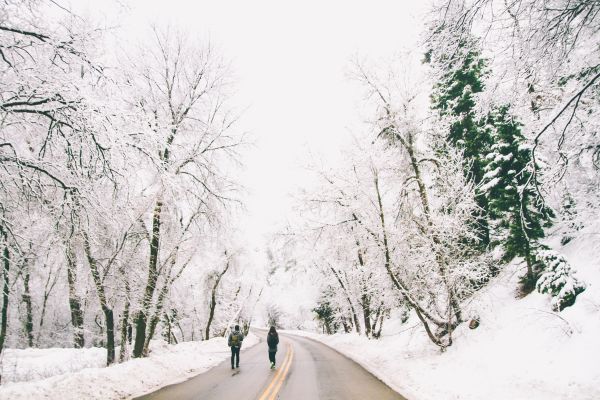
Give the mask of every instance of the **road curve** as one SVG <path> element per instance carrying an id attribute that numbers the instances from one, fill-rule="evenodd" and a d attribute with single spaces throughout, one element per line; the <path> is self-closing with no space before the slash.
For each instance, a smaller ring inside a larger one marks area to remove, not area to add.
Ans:
<path id="1" fill-rule="evenodd" d="M 208 371 L 181 383 L 165 387 L 155 392 L 137 398 L 137 400 L 165 400 L 169 399 L 188 400 L 225 400 L 229 399 L 244 400 L 273 400 L 277 399 L 294 400 L 367 400 L 371 399 L 384 400 L 406 400 L 355 362 L 319 342 L 293 335 L 281 334 L 277 359 L 278 367 L 274 370 L 270 370 L 265 340 L 250 349 L 242 349 L 239 369 L 231 370 L 229 359 Z M 265 331 L 253 331 L 260 337 L 267 336 Z"/>

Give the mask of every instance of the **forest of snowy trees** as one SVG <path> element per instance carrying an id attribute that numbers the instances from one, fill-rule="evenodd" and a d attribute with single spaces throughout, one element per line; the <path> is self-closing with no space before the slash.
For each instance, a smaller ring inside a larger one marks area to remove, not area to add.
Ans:
<path id="1" fill-rule="evenodd" d="M 404 319 L 412 309 L 432 342 L 443 349 L 451 345 L 457 325 L 478 318 L 464 313 L 463 304 L 511 261 L 524 267 L 515 295 L 524 296 L 534 290 L 551 295 L 554 312 L 573 305 L 577 296 L 586 288 L 566 259 L 543 242 L 551 232 L 560 234 L 565 245 L 574 233 L 597 220 L 600 189 L 600 143 L 597 133 L 600 120 L 600 50 L 597 39 L 600 28 L 600 4 L 596 1 L 475 0 L 471 1 L 438 1 L 430 16 L 419 65 L 410 65 L 409 55 L 395 64 L 369 66 L 357 61 L 353 74 L 365 90 L 364 110 L 371 110 L 369 128 L 349 142 L 341 168 L 318 164 L 310 166 L 320 183 L 304 191 L 297 199 L 301 217 L 284 232 L 281 247 L 292 249 L 297 259 L 309 259 L 305 267 L 322 275 L 320 301 L 313 311 L 324 332 L 353 331 L 376 339 L 392 311 Z"/>
<path id="2" fill-rule="evenodd" d="M 5 347 L 82 347 L 91 345 L 107 347 L 107 364 L 146 355 L 150 340 L 162 336 L 169 342 L 206 339 L 225 332 L 232 318 L 246 319 L 261 287 L 251 287 L 253 280 L 241 280 L 245 255 L 232 222 L 239 210 L 238 156 L 246 141 L 235 125 L 236 113 L 228 104 L 229 73 L 227 65 L 211 47 L 174 29 L 157 27 L 147 32 L 148 44 L 120 48 L 111 32 L 49 2 L 34 0 L 6 0 L 0 5 L 0 234 L 2 298 L 0 333 L 0 354 Z"/>
<path id="3" fill-rule="evenodd" d="M 353 332 L 377 340 L 392 315 L 403 322 L 413 316 L 436 349 L 451 347 L 460 324 L 478 325 L 478 316 L 467 312 L 464 305 L 510 263 L 523 267 L 514 295 L 522 298 L 535 291 L 550 296 L 553 313 L 574 305 L 587 286 L 565 257 L 547 243 L 551 235 L 566 245 L 581 230 L 598 222 L 600 199 L 600 1 L 594 0 L 436 0 L 430 11 L 419 52 L 385 64 L 356 59 L 349 74 L 364 94 L 361 108 L 368 120 L 361 133 L 348 134 L 341 162 L 334 166 L 314 159 L 307 165 L 314 179 L 295 195 L 296 216 L 267 243 L 267 266 L 251 265 L 250 249 L 238 229 L 244 211 L 241 163 L 248 141 L 237 124 L 239 115 L 231 101 L 233 80 L 228 64 L 211 45 L 171 26 L 149 26 L 142 42 L 123 41 L 116 29 L 107 28 L 46 0 L 0 0 L 0 364 L 6 348 L 105 347 L 107 365 L 147 356 L 153 338 L 175 343 L 223 336 L 234 320 L 248 329 L 264 287 L 275 286 L 281 270 L 290 286 L 297 271 L 307 273 L 319 296 L 307 314 L 286 317 L 276 303 L 266 305 L 265 324 L 297 329 L 305 319 L 315 319 L 324 333 Z"/>

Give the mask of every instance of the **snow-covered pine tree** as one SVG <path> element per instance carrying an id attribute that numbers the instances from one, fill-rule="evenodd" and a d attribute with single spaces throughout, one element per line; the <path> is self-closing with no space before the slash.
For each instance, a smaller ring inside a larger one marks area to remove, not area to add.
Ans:
<path id="1" fill-rule="evenodd" d="M 315 314 L 315 318 L 322 327 L 324 333 L 331 334 L 336 333 L 339 325 L 336 320 L 336 313 L 331 303 L 331 300 L 334 296 L 334 289 L 329 285 L 323 292 L 316 305 L 311 311 Z"/>
<path id="2" fill-rule="evenodd" d="M 565 308 L 574 304 L 577 296 L 585 290 L 586 286 L 583 282 L 579 281 L 574 275 L 575 272 L 565 258 L 556 252 L 551 250 L 541 250 L 537 256 L 538 260 L 546 266 L 546 270 L 540 277 L 536 285 L 537 289 L 540 293 L 549 293 L 552 297 L 552 307 L 554 311 L 561 311 Z"/>
<path id="3" fill-rule="evenodd" d="M 578 215 L 577 204 L 574 198 L 570 192 L 567 189 L 564 194 L 560 205 L 559 214 L 561 217 L 562 232 L 561 245 L 567 245 L 573 238 L 574 233 L 582 228 L 583 224 L 578 219 Z"/>
<path id="4" fill-rule="evenodd" d="M 432 108 L 449 121 L 449 128 L 446 140 L 450 145 L 461 150 L 465 161 L 465 175 L 477 185 L 482 181 L 486 163 L 484 158 L 491 145 L 491 139 L 476 113 L 476 102 L 475 95 L 484 90 L 484 79 L 487 73 L 486 63 L 479 50 L 478 42 L 474 37 L 461 39 L 457 50 L 451 56 L 447 54 L 436 54 L 434 50 L 430 50 L 426 55 L 425 61 L 431 63 L 435 71 L 439 74 L 431 96 Z M 489 228 L 486 216 L 488 207 L 486 196 L 478 196 L 477 201 L 480 211 L 477 221 L 480 240 L 479 246 L 483 249 L 489 245 Z"/>
<path id="5" fill-rule="evenodd" d="M 502 244 L 504 251 L 504 261 L 509 261 L 518 256 L 526 259 L 527 271 L 523 284 L 526 292 L 533 289 L 542 265 L 537 265 L 535 254 L 540 245 L 538 241 L 544 237 L 544 227 L 550 226 L 553 215 L 553 211 L 539 201 L 533 186 L 528 184 L 532 179 L 533 169 L 540 167 L 533 164 L 531 148 L 526 144 L 521 129 L 522 124 L 513 117 L 508 106 L 499 106 L 488 115 L 485 127 L 494 143 L 486 157 L 487 163 L 479 191 L 487 198 L 489 216 L 493 229 L 492 244 Z"/>

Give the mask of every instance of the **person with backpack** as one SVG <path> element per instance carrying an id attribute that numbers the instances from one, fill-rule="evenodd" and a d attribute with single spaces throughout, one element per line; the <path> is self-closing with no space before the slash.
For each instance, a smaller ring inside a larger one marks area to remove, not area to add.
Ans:
<path id="1" fill-rule="evenodd" d="M 276 361 L 275 357 L 277 350 L 277 346 L 279 342 L 278 334 L 274 326 L 271 326 L 267 335 L 267 340 L 269 359 L 271 363 L 271 369 L 275 369 Z"/>
<path id="2" fill-rule="evenodd" d="M 228 338 L 228 345 L 231 349 L 231 368 L 234 369 L 234 365 L 239 369 L 240 357 L 240 350 L 241 346 L 244 336 L 240 330 L 239 325 L 235 325 L 233 333 L 232 331 Z"/>

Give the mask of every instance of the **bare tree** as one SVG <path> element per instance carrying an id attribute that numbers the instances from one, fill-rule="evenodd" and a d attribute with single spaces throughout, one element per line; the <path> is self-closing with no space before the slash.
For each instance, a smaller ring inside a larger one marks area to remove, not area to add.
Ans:
<path id="1" fill-rule="evenodd" d="M 215 215 L 215 208 L 234 200 L 226 194 L 232 189 L 231 181 L 219 171 L 221 161 L 228 162 L 241 142 L 239 137 L 231 135 L 230 130 L 235 119 L 225 108 L 226 97 L 223 92 L 226 81 L 226 69 L 208 47 L 196 46 L 183 36 L 154 28 L 155 47 L 147 49 L 137 75 L 132 79 L 143 94 L 136 98 L 135 106 L 147 117 L 148 132 L 158 153 L 155 174 L 158 183 L 150 230 L 148 272 L 140 308 L 135 318 L 136 331 L 133 355 L 138 358 L 142 355 L 154 328 L 148 322 L 159 278 L 167 282 L 159 294 L 160 309 L 165 296 L 160 293 L 169 290 L 172 278 L 164 274 L 177 259 L 178 245 L 173 246 L 174 252 L 166 253 L 164 261 L 160 261 L 161 251 L 165 250 L 164 224 L 166 218 L 171 218 L 179 211 L 183 217 L 185 212 L 178 202 L 179 193 L 183 193 L 194 211 L 182 233 L 186 237 L 192 234 L 192 228 L 196 229 L 201 219 Z M 170 266 L 165 269 L 161 265 Z"/>

